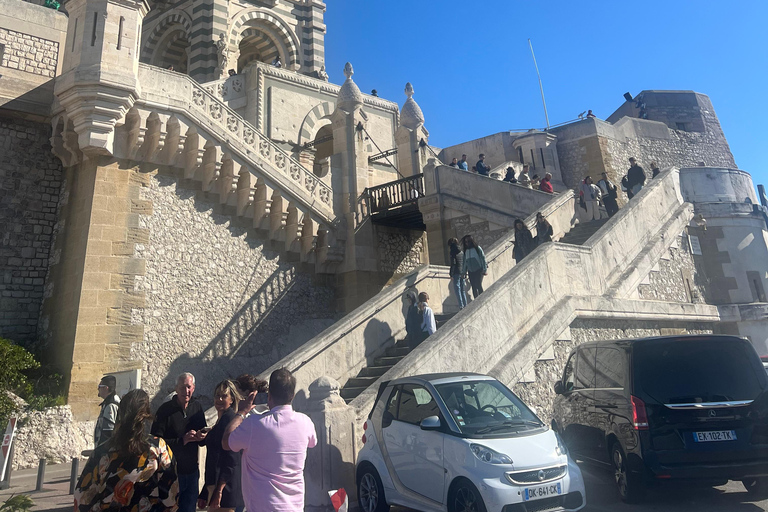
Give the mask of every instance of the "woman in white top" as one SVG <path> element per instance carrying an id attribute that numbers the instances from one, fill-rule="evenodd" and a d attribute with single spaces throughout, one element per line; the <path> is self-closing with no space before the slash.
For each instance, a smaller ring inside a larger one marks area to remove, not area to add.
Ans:
<path id="1" fill-rule="evenodd" d="M 593 184 L 591 176 L 587 176 L 580 186 L 580 194 L 586 206 L 587 218 L 588 221 L 596 220 L 600 218 L 599 201 L 602 197 L 602 193 L 599 187 Z"/>

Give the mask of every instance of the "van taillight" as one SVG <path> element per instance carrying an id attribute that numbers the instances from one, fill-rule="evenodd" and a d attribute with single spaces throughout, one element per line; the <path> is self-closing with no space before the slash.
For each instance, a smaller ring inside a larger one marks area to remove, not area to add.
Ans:
<path id="1" fill-rule="evenodd" d="M 649 426 L 648 419 L 644 402 L 640 399 L 634 396 L 631 396 L 632 411 L 633 419 L 633 425 L 636 430 L 648 430 Z"/>
<path id="2" fill-rule="evenodd" d="M 367 440 L 366 434 L 364 433 L 362 437 L 362 443 L 365 444 Z M 363 426 L 364 431 L 366 431 L 368 426 L 367 421 L 366 421 Z"/>

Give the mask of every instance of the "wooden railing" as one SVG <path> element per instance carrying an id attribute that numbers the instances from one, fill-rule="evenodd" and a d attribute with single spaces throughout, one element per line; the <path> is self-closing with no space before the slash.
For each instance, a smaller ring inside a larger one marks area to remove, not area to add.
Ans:
<path id="1" fill-rule="evenodd" d="M 423 174 L 417 175 L 405 178 L 374 187 L 367 188 L 364 193 L 364 198 L 367 212 L 373 214 L 409 204 L 416 203 L 420 197 L 424 197 L 424 185 Z"/>

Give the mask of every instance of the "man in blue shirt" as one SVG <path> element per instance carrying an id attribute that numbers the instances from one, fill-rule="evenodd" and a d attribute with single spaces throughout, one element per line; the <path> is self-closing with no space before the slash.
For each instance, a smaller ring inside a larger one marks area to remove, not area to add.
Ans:
<path id="1" fill-rule="evenodd" d="M 465 171 L 469 171 L 467 159 L 467 155 L 463 153 L 461 160 L 458 161 L 458 167 L 463 170 Z"/>
<path id="2" fill-rule="evenodd" d="M 479 154 L 479 160 L 475 166 L 478 174 L 485 176 L 489 176 L 490 171 L 490 167 L 484 163 L 485 154 Z"/>

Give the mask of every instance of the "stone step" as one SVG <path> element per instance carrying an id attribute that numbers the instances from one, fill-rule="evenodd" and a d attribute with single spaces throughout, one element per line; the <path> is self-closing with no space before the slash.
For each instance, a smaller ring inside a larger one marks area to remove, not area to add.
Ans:
<path id="1" fill-rule="evenodd" d="M 385 365 L 383 366 L 370 366 L 362 369 L 358 375 L 358 377 L 374 377 L 378 378 L 388 371 L 392 366 Z"/>
<path id="2" fill-rule="evenodd" d="M 352 388 L 362 387 L 366 388 L 373 384 L 380 376 L 375 376 L 361 377 L 359 376 L 354 378 L 350 378 L 345 385 L 344 388 L 345 390 L 347 387 Z"/>
<path id="3" fill-rule="evenodd" d="M 406 343 L 401 345 L 397 345 L 390 347 L 386 348 L 384 355 L 387 356 L 406 356 L 410 353 L 411 349 Z"/>
<path id="4" fill-rule="evenodd" d="M 347 403 L 357 397 L 361 393 L 367 389 L 367 386 L 363 387 L 345 387 L 340 390 L 340 396 L 345 399 Z"/>
<path id="5" fill-rule="evenodd" d="M 385 356 L 374 359 L 374 366 L 393 366 L 402 360 L 406 356 Z"/>

